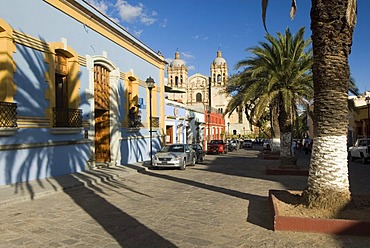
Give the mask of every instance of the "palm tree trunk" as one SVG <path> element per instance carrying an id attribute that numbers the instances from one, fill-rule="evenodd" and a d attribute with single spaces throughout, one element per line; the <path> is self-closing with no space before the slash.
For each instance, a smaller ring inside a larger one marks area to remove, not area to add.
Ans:
<path id="1" fill-rule="evenodd" d="M 270 107 L 270 117 L 271 133 L 271 137 L 272 139 L 276 138 L 276 139 L 280 138 L 280 129 L 278 120 L 277 115 L 278 117 L 278 108 L 272 105 Z"/>
<path id="2" fill-rule="evenodd" d="M 319 208 L 323 208 L 336 211 L 344 207 L 350 201 L 350 197 L 348 173 L 347 149 L 346 145 L 348 121 L 347 117 L 348 107 L 347 99 L 348 95 L 349 67 L 348 62 L 348 58 L 351 48 L 354 25 L 349 24 L 346 17 L 347 9 L 350 2 L 353 4 L 354 0 L 312 0 L 311 17 L 311 24 L 314 58 L 313 69 L 314 91 L 314 112 L 315 114 L 313 148 L 309 171 L 308 186 L 303 195 L 309 206 Z"/>
<path id="3" fill-rule="evenodd" d="M 291 146 L 292 142 L 292 119 L 291 110 L 287 111 L 282 100 L 282 96 L 280 96 L 279 112 L 278 117 L 279 127 L 281 132 L 280 141 L 280 168 L 294 168 L 298 165 L 296 163 L 296 159 L 294 156 L 292 152 Z"/>

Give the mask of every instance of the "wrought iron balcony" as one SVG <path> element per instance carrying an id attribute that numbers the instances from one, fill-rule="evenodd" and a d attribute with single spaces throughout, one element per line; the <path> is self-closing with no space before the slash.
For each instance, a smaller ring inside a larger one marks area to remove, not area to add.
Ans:
<path id="1" fill-rule="evenodd" d="M 143 126 L 141 120 L 141 116 L 137 114 L 129 116 L 129 128 L 138 128 Z"/>
<path id="2" fill-rule="evenodd" d="M 82 127 L 82 110 L 80 109 L 60 108 L 53 108 L 53 127 L 68 127 L 73 128 L 78 127 Z"/>
<path id="3" fill-rule="evenodd" d="M 17 121 L 16 116 L 17 118 L 17 113 L 16 108 L 17 110 L 17 105 L 16 103 L 6 102 L 0 102 L 0 127 L 13 127 L 13 128 L 17 127 Z"/>

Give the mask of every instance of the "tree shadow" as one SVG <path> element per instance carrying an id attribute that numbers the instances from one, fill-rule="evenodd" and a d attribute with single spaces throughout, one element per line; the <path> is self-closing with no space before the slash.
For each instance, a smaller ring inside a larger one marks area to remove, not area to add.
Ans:
<path id="1" fill-rule="evenodd" d="M 14 188 L 14 195 L 26 195 L 32 200 L 36 197 L 39 189 L 43 190 L 56 191 L 65 188 L 65 193 L 90 216 L 123 247 L 177 247 L 153 231 L 98 194 L 106 195 L 105 189 L 112 190 L 117 193 L 123 188 L 144 196 L 151 197 L 146 194 L 130 188 L 118 180 L 110 176 L 108 172 L 112 168 L 106 168 L 106 172 L 93 170 L 82 173 L 77 173 L 85 170 L 86 162 L 90 157 L 90 148 L 82 133 L 74 134 L 52 135 L 51 139 L 49 120 L 45 120 L 45 110 L 50 104 L 45 97 L 45 92 L 52 90 L 44 79 L 49 65 L 45 62 L 44 53 L 17 44 L 17 51 L 14 55 L 19 65 L 14 75 L 14 81 L 17 89 L 13 100 L 18 103 L 17 114 L 27 119 L 36 117 L 38 122 L 45 122 L 44 127 L 26 128 L 21 128 L 17 134 L 8 138 L 4 144 L 16 144 L 30 146 L 23 149 L 0 151 L 0 161 L 4 161 L 4 182 Z M 88 102 L 92 95 L 79 92 L 81 103 L 87 108 Z M 122 120 L 122 110 L 112 109 L 118 113 L 118 119 Z M 113 128 L 113 132 L 118 133 L 123 130 Z M 89 113 L 83 121 L 87 121 Z M 136 235 L 140 233 L 140 239 Z M 79 80 L 75 78 L 70 81 Z M 40 36 L 40 41 L 44 41 Z"/>
<path id="2" fill-rule="evenodd" d="M 163 179 L 196 187 L 207 190 L 224 194 L 249 201 L 247 220 L 249 222 L 267 229 L 272 231 L 272 224 L 270 219 L 265 214 L 271 211 L 267 205 L 268 197 L 261 196 L 243 192 L 214 185 L 207 184 L 187 179 L 175 177 L 168 175 L 159 174 L 149 171 L 142 170 L 140 173 L 150 176 Z"/>
<path id="3" fill-rule="evenodd" d="M 126 213 L 116 206 L 112 204 L 104 198 L 98 195 L 97 193 L 104 194 L 104 183 L 112 190 L 111 187 L 118 189 L 127 189 L 135 193 L 149 197 L 149 195 L 132 189 L 121 182 L 112 178 L 107 181 L 103 181 L 103 185 L 93 185 L 90 187 L 76 187 L 64 190 L 65 193 L 80 207 L 90 216 L 108 233 L 117 241 L 121 247 L 176 247 L 175 245 L 144 225 L 134 218 Z M 83 176 L 77 174 L 74 179 L 77 181 L 88 181 L 89 179 Z M 103 179 L 109 178 L 103 172 L 99 172 L 97 176 Z M 113 189 L 113 192 L 120 193 L 118 192 Z"/>

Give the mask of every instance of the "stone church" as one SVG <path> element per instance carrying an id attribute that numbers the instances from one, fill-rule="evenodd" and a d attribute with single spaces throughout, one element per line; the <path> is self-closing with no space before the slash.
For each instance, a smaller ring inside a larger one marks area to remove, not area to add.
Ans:
<path id="1" fill-rule="evenodd" d="M 199 73 L 189 76 L 187 66 L 180 56 L 180 52 L 175 52 L 175 59 L 167 66 L 168 86 L 176 88 L 185 93 L 171 93 L 167 96 L 171 99 L 183 102 L 186 105 L 201 111 L 208 110 L 210 105 L 212 112 L 223 114 L 226 109 L 228 103 L 231 99 L 231 96 L 224 93 L 226 87 L 228 83 L 229 76 L 228 71 L 228 65 L 226 61 L 222 56 L 222 52 L 218 49 L 216 56 L 210 65 L 210 76 L 203 75 Z M 239 107 L 230 116 L 225 114 L 226 135 L 233 135 L 244 136 L 252 133 L 251 127 L 248 121 L 247 121 L 243 106 Z"/>

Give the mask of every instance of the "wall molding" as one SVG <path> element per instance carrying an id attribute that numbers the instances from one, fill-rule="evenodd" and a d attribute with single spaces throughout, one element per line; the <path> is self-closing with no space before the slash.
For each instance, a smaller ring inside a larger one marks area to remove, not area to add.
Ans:
<path id="1" fill-rule="evenodd" d="M 45 142 L 31 143 L 25 144 L 27 143 L 21 144 L 16 144 L 4 145 L 0 145 L 0 151 L 18 150 L 23 149 L 43 148 L 58 146 L 78 145 L 91 143 L 92 141 L 93 140 L 83 139 L 85 140 L 69 141 L 61 141 Z"/>

